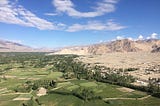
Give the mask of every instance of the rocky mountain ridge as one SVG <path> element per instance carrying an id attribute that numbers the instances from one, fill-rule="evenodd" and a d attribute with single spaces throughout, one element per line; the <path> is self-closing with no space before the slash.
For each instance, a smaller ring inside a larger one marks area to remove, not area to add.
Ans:
<path id="1" fill-rule="evenodd" d="M 117 52 L 123 52 L 121 53 L 130 52 L 150 52 L 154 53 L 156 52 L 160 52 L 160 40 L 156 39 L 144 40 L 139 40 L 135 41 L 127 39 L 123 39 L 121 40 L 117 40 L 109 42 L 102 43 L 85 46 L 78 46 L 62 48 L 58 50 L 49 49 L 41 48 L 37 49 L 18 43 L 9 41 L 1 40 L 0 41 L 0 52 L 54 52 L 51 54 L 69 54 L 86 55 L 94 55 L 110 53 Z"/>
<path id="2" fill-rule="evenodd" d="M 126 52 L 160 52 L 160 40 L 155 39 L 145 40 L 139 40 L 135 41 L 127 39 L 122 39 L 124 40 L 119 40 L 103 43 L 97 44 L 81 47 L 82 46 L 68 48 L 64 48 L 54 53 L 55 54 L 71 54 L 86 55 L 91 54 L 95 55 L 99 54 L 103 54 L 115 52 L 123 52 L 121 53 Z"/>

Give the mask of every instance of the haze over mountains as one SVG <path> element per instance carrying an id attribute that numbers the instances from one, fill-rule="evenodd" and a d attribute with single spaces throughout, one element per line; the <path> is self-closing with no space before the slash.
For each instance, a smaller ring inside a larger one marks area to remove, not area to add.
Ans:
<path id="1" fill-rule="evenodd" d="M 127 39 L 121 39 L 123 40 L 119 40 L 103 43 L 95 44 L 86 46 L 82 46 L 70 47 L 60 49 L 53 53 L 56 54 L 70 54 L 87 55 L 92 54 L 94 55 L 99 54 L 103 54 L 115 52 L 160 52 L 160 40 L 155 39 L 145 40 L 139 40 L 135 41 Z M 18 43 L 12 42 L 10 41 L 0 40 L 0 52 L 53 52 L 53 50 L 41 48 L 39 49 L 35 49 L 31 47 Z"/>
<path id="2" fill-rule="evenodd" d="M 2 40 L 0 40 L 0 52 L 50 52 L 53 51 L 48 49 L 42 48 L 36 49 L 22 44 L 10 41 Z"/>

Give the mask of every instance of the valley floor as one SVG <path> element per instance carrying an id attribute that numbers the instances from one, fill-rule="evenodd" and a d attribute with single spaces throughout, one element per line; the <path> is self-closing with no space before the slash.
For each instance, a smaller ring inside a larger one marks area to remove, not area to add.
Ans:
<path id="1" fill-rule="evenodd" d="M 160 106 L 160 99 L 152 96 L 148 93 L 116 85 L 106 83 L 98 82 L 93 79 L 87 80 L 83 78 L 79 79 L 75 77 L 71 78 L 64 78 L 64 75 L 69 72 L 72 75 L 71 67 L 65 69 L 68 69 L 67 72 L 63 72 L 62 68 L 64 68 L 68 65 L 71 58 L 67 58 L 70 56 L 54 56 L 46 57 L 42 54 L 36 55 L 38 54 L 29 54 L 24 58 L 23 56 L 17 57 L 22 54 L 20 54 L 16 57 L 8 57 L 13 61 L 5 60 L 9 58 L 4 58 L 3 63 L 0 64 L 0 73 L 0 106 Z M 87 62 L 89 61 L 93 63 L 97 61 L 92 61 L 96 58 L 101 58 L 101 60 L 106 61 L 111 57 L 106 55 L 105 56 L 99 55 L 97 56 L 79 57 L 79 59 L 88 59 Z M 46 93 L 44 88 L 43 91 L 39 92 L 39 89 L 36 88 L 36 84 L 40 84 L 37 86 L 40 87 L 45 86 L 47 91 Z M 151 58 L 159 56 L 160 54 L 150 54 Z M 82 96 L 86 97 L 87 96 L 91 96 L 95 98 L 88 99 L 89 97 L 85 100 Z M 123 55 L 115 54 L 114 56 L 118 58 Z M 157 58 L 153 61 L 158 64 L 159 58 Z M 42 96 L 37 95 L 38 93 L 42 93 L 45 92 Z M 63 64 L 60 65 L 60 67 L 55 65 L 60 64 L 60 60 Z M 45 85 L 49 83 L 50 89 Z M 87 95 L 86 96 L 86 92 L 91 94 Z M 111 60 L 107 62 L 112 62 Z M 56 84 L 53 82 L 56 81 Z M 125 59 L 125 55 L 124 57 L 123 59 Z M 104 60 L 102 58 L 106 58 Z M 75 66 L 78 64 L 74 64 Z M 97 62 L 103 62 L 99 61 Z M 107 54 L 110 55 L 112 54 Z M 139 59 L 142 60 L 144 59 Z"/>
<path id="2" fill-rule="evenodd" d="M 142 52 L 130 52 L 126 53 L 109 53 L 102 55 L 91 55 L 81 56 L 77 59 L 85 63 L 89 63 L 95 65 L 105 66 L 111 68 L 120 68 L 124 69 L 129 68 L 138 68 L 138 70 L 137 71 L 129 72 L 132 76 L 139 78 L 143 80 L 148 80 L 149 76 L 151 78 L 159 78 L 160 74 L 160 53 L 156 53 Z M 150 71 L 149 73 L 145 71 L 148 69 L 153 69 L 157 70 L 156 72 Z"/>

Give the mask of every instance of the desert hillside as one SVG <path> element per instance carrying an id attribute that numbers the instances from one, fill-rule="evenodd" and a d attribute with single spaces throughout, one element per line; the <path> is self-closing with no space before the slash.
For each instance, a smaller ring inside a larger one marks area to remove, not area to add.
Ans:
<path id="1" fill-rule="evenodd" d="M 59 50 L 56 52 L 50 54 L 71 54 L 84 55 L 88 55 L 88 47 L 70 47 L 68 48 L 64 48 L 60 50 Z"/>
<path id="2" fill-rule="evenodd" d="M 151 40 L 142 40 L 134 41 L 126 39 L 122 39 L 124 40 L 118 40 L 110 42 L 97 44 L 87 46 L 83 47 L 76 47 L 66 48 L 62 49 L 57 52 L 54 53 L 57 54 L 71 54 L 86 55 L 90 54 L 92 55 L 103 54 L 117 52 L 125 53 L 126 52 L 159 52 L 160 50 L 159 51 L 160 45 L 160 40 L 153 39 Z"/>
<path id="3" fill-rule="evenodd" d="M 160 52 L 160 40 L 154 40 L 156 39 L 148 40 L 142 40 L 134 41 L 126 39 L 122 39 L 124 40 L 119 40 L 103 43 L 96 44 L 85 46 L 68 47 L 66 48 L 61 49 L 53 53 L 54 54 L 69 54 L 86 55 L 93 55 L 102 54 L 118 52 L 122 53 L 129 52 L 151 52 L 155 53 L 156 52 Z M 22 44 L 9 41 L 1 40 L 0 41 L 0 52 L 53 52 L 53 50 L 45 49 L 44 48 L 36 49 L 33 48 Z"/>
<path id="4" fill-rule="evenodd" d="M 89 55 L 81 56 L 78 58 L 77 58 L 78 60 L 83 62 L 87 64 L 93 65 L 93 66 L 95 65 L 108 67 L 113 69 L 117 69 L 121 68 L 123 69 L 132 68 L 136 68 L 139 70 L 128 72 L 133 76 L 144 80 L 148 80 L 149 77 L 153 78 L 159 78 L 160 74 L 159 72 L 160 70 L 160 58 L 156 58 L 159 57 L 160 57 L 160 53 L 156 53 L 142 52 L 128 52 L 124 53 L 117 52 L 113 53 L 108 53 L 101 55 Z M 148 71 L 148 70 L 152 70 L 153 71 Z"/>

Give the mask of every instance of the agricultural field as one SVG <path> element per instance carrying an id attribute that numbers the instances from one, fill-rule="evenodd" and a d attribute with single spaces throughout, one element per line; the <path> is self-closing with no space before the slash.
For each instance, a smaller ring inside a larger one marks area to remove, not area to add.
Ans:
<path id="1" fill-rule="evenodd" d="M 153 106 L 157 106 L 159 103 L 159 99 L 157 98 L 151 97 L 149 96 L 148 98 L 144 99 L 143 98 L 148 96 L 149 95 L 143 92 L 133 90 L 132 92 L 118 90 L 118 88 L 122 88 L 122 87 L 114 85 L 102 83 L 89 81 L 85 80 L 80 81 L 78 80 L 71 80 L 62 84 L 61 82 L 60 85 L 58 89 L 53 89 L 50 94 L 40 97 L 39 100 L 41 103 L 46 105 L 47 106 L 52 106 L 53 104 L 57 106 L 71 106 L 69 105 L 76 106 L 115 106 L 135 106 L 136 102 L 138 106 L 148 106 L 152 105 Z M 103 100 L 97 99 L 89 101 L 86 102 L 72 95 L 67 95 L 62 93 L 64 92 L 66 93 L 75 90 L 80 87 L 85 87 L 91 89 L 94 91 L 95 95 L 100 96 L 104 99 Z M 106 99 L 109 98 L 108 100 Z M 151 101 L 146 101 L 149 100 Z M 55 92 L 52 92 L 53 91 Z M 141 98 L 143 99 L 140 99 Z"/>
<path id="2" fill-rule="evenodd" d="M 29 53 L 24 56 L 21 54 L 17 54 L 22 56 L 18 57 L 16 53 L 15 55 L 16 57 L 8 55 L 6 61 L 5 58 L 1 58 L 1 62 L 0 67 L 1 72 L 0 77 L 0 106 L 158 106 L 160 103 L 160 99 L 152 96 L 148 93 L 128 88 L 120 86 L 107 83 L 100 82 L 93 79 L 88 80 L 83 76 L 85 76 L 83 70 L 80 74 L 77 74 L 78 78 L 76 78 L 76 75 L 71 76 L 68 73 L 76 73 L 74 69 L 84 70 L 84 68 L 81 68 L 82 65 L 76 64 L 71 61 L 74 56 L 56 56 L 58 55 L 48 57 L 44 54 L 35 54 Z M 43 93 L 42 97 L 37 95 L 38 92 Z M 45 88 L 46 90 L 39 91 L 39 88 Z M 64 76 L 67 72 L 67 78 Z M 19 62 L 16 60 L 22 60 Z M 73 69 L 70 67 L 75 67 Z"/>

